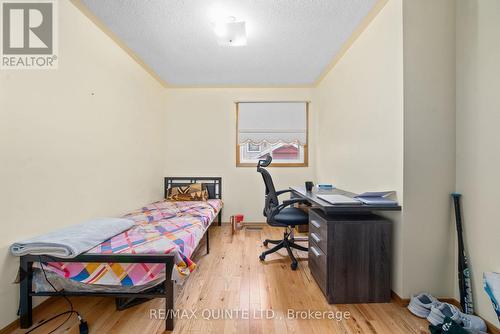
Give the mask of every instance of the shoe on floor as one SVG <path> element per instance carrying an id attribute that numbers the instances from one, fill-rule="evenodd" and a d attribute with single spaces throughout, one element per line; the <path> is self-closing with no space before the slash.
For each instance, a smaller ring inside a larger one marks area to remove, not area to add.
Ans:
<path id="1" fill-rule="evenodd" d="M 421 293 L 412 297 L 408 306 L 409 311 L 413 314 L 421 318 L 427 318 L 433 306 L 437 306 L 441 304 L 436 298 L 431 295 L 427 293 Z"/>
<path id="2" fill-rule="evenodd" d="M 449 317 L 445 317 L 442 324 L 437 325 L 429 325 L 429 329 L 431 333 L 432 334 L 468 334 L 470 333 L 461 326 L 450 318 Z"/>
<path id="3" fill-rule="evenodd" d="M 437 326 L 444 322 L 445 317 L 449 317 L 452 320 L 459 324 L 463 323 L 462 322 L 461 317 L 461 313 L 457 307 L 448 303 L 443 303 L 432 307 L 427 319 L 432 325 Z"/>
<path id="4" fill-rule="evenodd" d="M 464 328 L 465 329 L 472 333 L 477 333 L 486 332 L 487 330 L 485 322 L 480 317 L 473 315 L 465 314 L 461 312 L 459 312 L 460 319 L 462 324 Z"/>

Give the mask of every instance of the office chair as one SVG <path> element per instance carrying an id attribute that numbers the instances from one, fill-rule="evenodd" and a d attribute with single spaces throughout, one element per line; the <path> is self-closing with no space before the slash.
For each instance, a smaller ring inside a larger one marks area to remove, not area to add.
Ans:
<path id="1" fill-rule="evenodd" d="M 293 230 L 295 226 L 308 224 L 308 214 L 301 209 L 289 206 L 298 203 L 309 203 L 304 199 L 292 199 L 283 201 L 281 205 L 277 197 L 292 190 L 286 190 L 276 191 L 273 182 L 272 178 L 268 171 L 264 168 L 270 165 L 272 158 L 269 154 L 265 160 L 259 160 L 257 167 L 257 171 L 262 175 L 265 186 L 265 205 L 263 213 L 266 218 L 267 223 L 271 226 L 286 228 L 282 240 L 271 240 L 267 239 L 262 243 L 266 247 L 269 243 L 276 245 L 272 248 L 262 253 L 259 257 L 261 261 L 265 260 L 266 255 L 273 253 L 282 248 L 286 249 L 292 261 L 291 266 L 291 270 L 296 270 L 298 263 L 291 250 L 293 248 L 304 251 L 308 251 L 307 248 L 294 243 L 294 237 Z"/>

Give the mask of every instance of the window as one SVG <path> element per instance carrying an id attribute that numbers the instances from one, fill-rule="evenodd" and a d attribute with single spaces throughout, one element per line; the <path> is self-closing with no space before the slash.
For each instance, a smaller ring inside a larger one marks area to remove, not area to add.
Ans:
<path id="1" fill-rule="evenodd" d="M 241 167 L 251 166 L 255 167 L 258 161 L 268 155 L 273 157 L 273 166 L 307 167 L 308 163 L 308 102 L 238 102 L 236 106 L 237 110 L 237 129 L 236 166 Z"/>

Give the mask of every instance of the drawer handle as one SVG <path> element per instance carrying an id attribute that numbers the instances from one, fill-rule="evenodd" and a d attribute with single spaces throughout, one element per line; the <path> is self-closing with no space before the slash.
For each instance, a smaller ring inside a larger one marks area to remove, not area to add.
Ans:
<path id="1" fill-rule="evenodd" d="M 317 243 L 318 243 L 322 240 L 313 232 L 310 234 L 312 239 Z"/>
<path id="2" fill-rule="evenodd" d="M 312 220 L 310 222 L 314 227 L 319 228 L 321 227 L 320 223 L 316 222 L 318 221 Z"/>
<path id="3" fill-rule="evenodd" d="M 312 247 L 310 247 L 311 252 L 317 257 L 319 257 L 321 254 L 314 246 Z"/>

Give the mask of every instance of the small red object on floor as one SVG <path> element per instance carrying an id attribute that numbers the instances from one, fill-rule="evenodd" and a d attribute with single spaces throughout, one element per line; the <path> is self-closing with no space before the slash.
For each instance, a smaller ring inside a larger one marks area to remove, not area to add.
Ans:
<path id="1" fill-rule="evenodd" d="M 234 234 L 236 230 L 240 230 L 241 229 L 243 224 L 240 223 L 244 220 L 244 215 L 242 214 L 235 214 L 237 215 L 233 215 L 230 217 L 232 228 L 232 234 Z"/>

